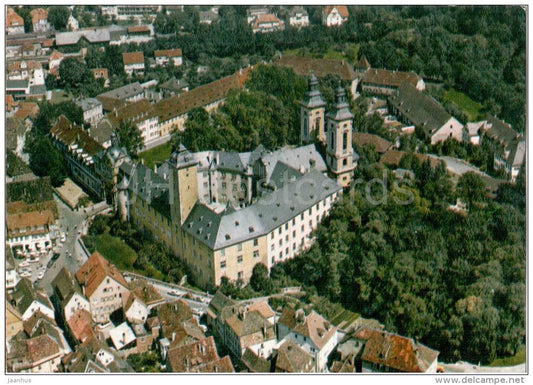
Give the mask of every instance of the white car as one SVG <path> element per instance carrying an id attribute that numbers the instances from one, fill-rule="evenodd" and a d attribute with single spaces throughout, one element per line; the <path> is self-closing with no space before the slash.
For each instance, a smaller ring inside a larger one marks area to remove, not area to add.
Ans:
<path id="1" fill-rule="evenodd" d="M 28 267 L 30 266 L 28 261 L 26 260 L 22 262 L 19 265 L 19 267 Z"/>
<path id="2" fill-rule="evenodd" d="M 27 261 L 30 263 L 35 263 L 39 262 L 39 258 L 37 257 L 35 258 L 31 258 Z"/>
<path id="3" fill-rule="evenodd" d="M 40 272 L 39 273 L 37 277 L 37 279 L 41 280 L 44 276 L 44 272 L 42 271 Z"/>
<path id="4" fill-rule="evenodd" d="M 65 235 L 62 235 L 60 239 L 60 240 L 63 244 L 66 240 L 66 239 Z"/>
<path id="5" fill-rule="evenodd" d="M 26 271 L 25 271 L 21 273 L 20 272 L 20 277 L 25 278 L 29 278 L 31 277 L 31 273 L 30 273 Z"/>

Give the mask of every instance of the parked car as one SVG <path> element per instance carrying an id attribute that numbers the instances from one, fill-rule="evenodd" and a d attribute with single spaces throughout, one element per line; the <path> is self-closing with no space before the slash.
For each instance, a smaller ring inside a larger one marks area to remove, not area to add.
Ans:
<path id="1" fill-rule="evenodd" d="M 42 271 L 38 273 L 37 279 L 40 280 L 44 277 L 44 272 Z"/>
<path id="2" fill-rule="evenodd" d="M 26 260 L 22 262 L 19 265 L 19 267 L 28 267 L 30 266 L 28 261 Z"/>
<path id="3" fill-rule="evenodd" d="M 25 278 L 29 278 L 31 277 L 31 273 L 27 271 L 22 271 L 24 272 L 20 273 L 20 277 Z"/>
<path id="4" fill-rule="evenodd" d="M 57 260 L 60 256 L 60 254 L 58 253 L 54 253 L 54 254 L 51 259 L 53 261 Z"/>
<path id="5" fill-rule="evenodd" d="M 39 262 L 39 258 L 37 257 L 35 258 L 31 258 L 27 261 L 30 263 L 35 263 Z"/>

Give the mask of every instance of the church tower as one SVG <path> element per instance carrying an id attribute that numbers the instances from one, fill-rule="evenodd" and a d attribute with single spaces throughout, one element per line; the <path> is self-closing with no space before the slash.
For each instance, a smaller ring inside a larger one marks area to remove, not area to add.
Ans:
<path id="1" fill-rule="evenodd" d="M 313 141 L 315 135 L 321 142 L 325 143 L 324 123 L 325 107 L 326 103 L 322 98 L 321 92 L 318 88 L 318 80 L 314 74 L 311 74 L 308 85 L 308 90 L 305 95 L 304 100 L 300 102 L 301 108 L 301 137 L 300 139 L 302 143 L 309 143 Z"/>
<path id="2" fill-rule="evenodd" d="M 353 115 L 350 111 L 346 98 L 344 89 L 339 86 L 336 91 L 336 101 L 332 111 L 328 113 L 326 117 L 327 123 L 327 142 L 326 157 L 327 165 L 331 175 L 336 179 L 338 183 L 344 187 L 349 186 L 352 178 L 352 172 L 355 167 L 353 163 L 352 126 Z"/>

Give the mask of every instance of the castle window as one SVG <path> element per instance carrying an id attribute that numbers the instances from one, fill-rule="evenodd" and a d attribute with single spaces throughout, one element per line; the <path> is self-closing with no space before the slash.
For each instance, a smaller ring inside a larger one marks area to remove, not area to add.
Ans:
<path id="1" fill-rule="evenodd" d="M 258 239 L 254 239 L 253 242 L 253 246 L 258 246 Z"/>
<path id="2" fill-rule="evenodd" d="M 220 267 L 221 269 L 225 269 L 226 267 L 226 261 L 221 261 L 220 263 Z"/>
<path id="3" fill-rule="evenodd" d="M 238 263 L 242 263 L 243 261 L 243 257 L 244 256 L 241 255 L 237 256 L 237 261 Z"/>
<path id="4" fill-rule="evenodd" d="M 343 150 L 346 150 L 347 149 L 348 139 L 348 134 L 349 133 L 345 132 L 343 134 Z"/>
<path id="5" fill-rule="evenodd" d="M 253 257 L 256 258 L 260 257 L 259 256 L 259 252 L 260 251 L 256 250 L 253 252 Z"/>

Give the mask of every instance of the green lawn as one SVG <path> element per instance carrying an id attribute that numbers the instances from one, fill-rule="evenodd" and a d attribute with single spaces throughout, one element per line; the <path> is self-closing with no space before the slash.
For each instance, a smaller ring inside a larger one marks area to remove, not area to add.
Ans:
<path id="1" fill-rule="evenodd" d="M 145 161 L 145 165 L 150 168 L 153 168 L 156 163 L 162 163 L 170 158 L 172 146 L 170 142 L 164 144 L 143 152 L 139 154 L 139 157 Z"/>
<path id="2" fill-rule="evenodd" d="M 526 351 L 525 346 L 522 346 L 515 355 L 511 357 L 501 358 L 494 360 L 489 366 L 493 367 L 514 366 L 524 363 L 525 363 L 526 359 Z"/>
<path id="3" fill-rule="evenodd" d="M 361 316 L 357 313 L 352 312 L 348 310 L 344 310 L 333 318 L 331 321 L 334 325 L 338 325 L 340 324 L 344 321 L 346 321 L 346 326 L 350 325 L 353 322 L 358 318 Z"/>
<path id="4" fill-rule="evenodd" d="M 65 101 L 69 101 L 73 99 L 73 95 L 70 93 L 68 93 L 63 90 L 53 90 L 52 93 L 51 103 L 53 104 L 57 104 Z"/>
<path id="5" fill-rule="evenodd" d="M 450 89 L 444 93 L 443 99 L 450 102 L 454 103 L 460 110 L 464 112 L 467 117 L 469 121 L 475 121 L 480 120 L 483 116 L 481 110 L 483 109 L 483 105 L 473 100 L 465 94 L 455 90 L 456 89 Z"/>

